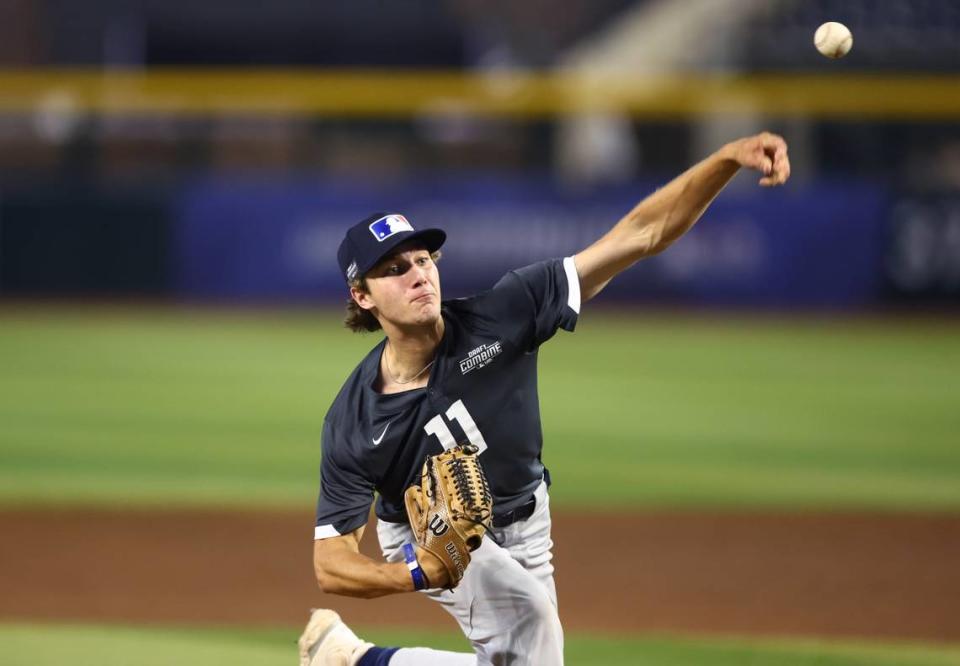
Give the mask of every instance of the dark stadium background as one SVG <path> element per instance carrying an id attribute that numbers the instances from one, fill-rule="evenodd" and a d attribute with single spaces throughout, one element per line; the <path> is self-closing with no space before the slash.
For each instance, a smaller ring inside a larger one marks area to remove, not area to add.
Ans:
<path id="1" fill-rule="evenodd" d="M 584 248 L 648 193 L 726 141 L 768 128 L 789 141 L 793 175 L 786 188 L 758 188 L 753 174 L 738 175 L 686 238 L 620 277 L 584 311 L 575 336 L 559 335 L 541 353 L 541 395 L 568 663 L 594 664 L 960 664 L 960 199 L 960 3 L 950 0 L 231 0 L 4 0 L 0 5 L 0 656 L 4 664 L 292 664 L 296 635 L 310 605 L 334 605 L 363 636 L 385 643 L 466 648 L 449 619 L 421 598 L 358 603 L 322 595 L 312 581 L 309 543 L 323 413 L 343 379 L 377 337 L 349 335 L 339 324 L 345 294 L 334 256 L 344 228 L 375 210 L 402 211 L 416 226 L 439 225 L 451 232 L 440 266 L 446 298 L 485 288 L 511 267 Z M 840 61 L 821 57 L 812 44 L 815 27 L 833 19 L 851 27 L 854 49 Z M 594 543 L 597 525 L 617 543 Z"/>

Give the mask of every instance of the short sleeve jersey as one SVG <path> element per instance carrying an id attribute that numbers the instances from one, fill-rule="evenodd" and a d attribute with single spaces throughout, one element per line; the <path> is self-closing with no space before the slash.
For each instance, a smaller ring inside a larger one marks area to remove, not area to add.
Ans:
<path id="1" fill-rule="evenodd" d="M 388 522 L 407 522 L 403 499 L 404 490 L 418 479 L 425 457 L 469 440 L 481 449 L 480 459 L 491 487 L 495 516 L 511 511 L 526 503 L 547 472 L 541 462 L 542 436 L 537 381 L 537 349 L 559 329 L 574 330 L 580 306 L 579 281 L 572 258 L 548 260 L 509 272 L 491 289 L 471 297 L 443 302 L 441 310 L 445 326 L 427 387 L 386 395 L 375 390 L 385 339 L 375 346 L 347 379 L 325 417 L 322 435 L 321 483 L 316 515 L 315 538 L 320 539 L 350 533 L 366 523 L 371 502 L 378 493 L 376 516 Z"/>

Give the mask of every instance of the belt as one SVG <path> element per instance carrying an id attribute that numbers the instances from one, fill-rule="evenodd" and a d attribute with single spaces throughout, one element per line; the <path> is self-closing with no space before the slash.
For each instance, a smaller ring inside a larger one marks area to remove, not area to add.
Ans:
<path id="1" fill-rule="evenodd" d="M 535 497 L 531 497 L 526 503 L 515 509 L 499 516 L 494 516 L 492 523 L 493 527 L 500 528 L 506 527 L 518 521 L 527 519 L 533 514 L 536 506 L 536 502 Z"/>

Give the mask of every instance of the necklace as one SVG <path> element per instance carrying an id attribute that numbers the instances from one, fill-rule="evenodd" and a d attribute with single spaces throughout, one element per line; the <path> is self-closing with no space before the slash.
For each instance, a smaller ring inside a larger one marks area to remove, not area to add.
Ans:
<path id="1" fill-rule="evenodd" d="M 433 365 L 436 359 L 435 358 L 427 364 L 418 372 L 407 380 L 402 381 L 395 375 L 390 367 L 387 354 L 384 354 L 385 367 L 393 382 L 397 384 L 403 385 L 411 383 L 423 374 L 428 369 Z"/>

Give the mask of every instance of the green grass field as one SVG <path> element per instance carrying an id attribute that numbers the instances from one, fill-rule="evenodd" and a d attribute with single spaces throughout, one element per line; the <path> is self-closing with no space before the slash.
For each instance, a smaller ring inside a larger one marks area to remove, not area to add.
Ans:
<path id="1" fill-rule="evenodd" d="M 283 666 L 295 663 L 297 633 L 287 630 L 253 629 L 149 628 L 54 625 L 46 626 L 0 625 L 0 643 L 3 647 L 3 663 L 12 666 L 55 666 L 65 663 L 95 666 L 169 666 L 179 664 L 202 664 L 206 666 Z M 944 666 L 960 664 L 960 647 L 915 645 L 900 643 L 870 643 L 785 640 L 773 641 L 663 637 L 629 638 L 574 636 L 566 638 L 566 660 L 570 665 L 635 666 L 767 666 Z M 468 651 L 463 638 L 452 634 L 395 632 L 364 628 L 363 635 L 381 645 L 402 646 L 430 645 L 438 649 Z"/>
<path id="2" fill-rule="evenodd" d="M 561 333 L 542 350 L 540 381 L 546 445 L 543 457 L 554 475 L 553 497 L 557 505 L 583 507 L 652 506 L 838 507 L 892 509 L 957 509 L 960 505 L 960 322 L 818 322 L 585 314 L 576 335 Z M 316 491 L 322 416 L 349 370 L 379 338 L 348 334 L 332 314 L 275 312 L 229 313 L 165 310 L 0 310 L 0 502 L 288 506 L 312 506 Z"/>
<path id="3" fill-rule="evenodd" d="M 957 511 L 960 505 L 960 322 L 787 320 L 586 313 L 576 335 L 559 334 L 541 353 L 541 391 L 546 443 L 544 458 L 554 475 L 553 500 L 560 507 L 653 507 L 837 508 Z M 311 507 L 315 499 L 322 415 L 348 372 L 378 337 L 347 334 L 334 314 L 302 312 L 219 312 L 153 309 L 0 308 L 0 504 Z M 0 624 L 0 662 L 13 665 L 94 664 L 101 666 L 179 664 L 293 664 L 295 630 L 231 630 Z M 960 665 L 959 646 L 621 637 L 570 636 L 567 656 L 570 664 L 744 665 Z M 395 634 L 371 627 L 364 636 L 382 643 L 465 648 L 459 636 Z"/>

